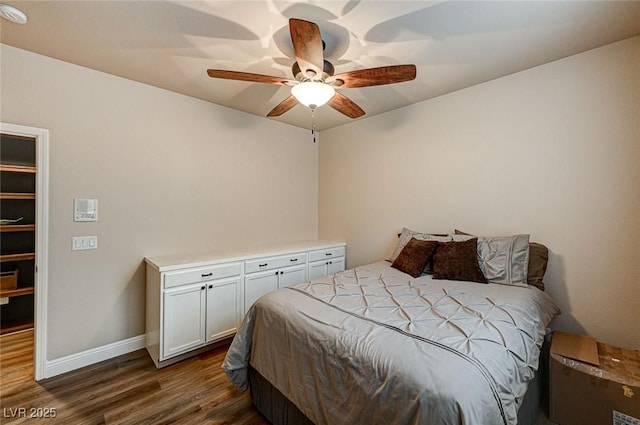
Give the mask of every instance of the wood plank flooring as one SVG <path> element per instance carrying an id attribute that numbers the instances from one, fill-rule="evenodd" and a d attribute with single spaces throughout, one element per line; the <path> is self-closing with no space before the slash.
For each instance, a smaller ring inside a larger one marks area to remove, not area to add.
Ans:
<path id="1" fill-rule="evenodd" d="M 156 368 L 144 349 L 39 382 L 33 381 L 33 331 L 25 331 L 0 337 L 0 424 L 105 424 L 210 424 L 267 425 L 268 421 L 252 406 L 248 393 L 237 390 L 228 380 L 221 367 L 228 346 L 224 346 L 160 370 Z M 55 418 L 30 418 L 31 413 L 42 416 L 55 410 Z"/>

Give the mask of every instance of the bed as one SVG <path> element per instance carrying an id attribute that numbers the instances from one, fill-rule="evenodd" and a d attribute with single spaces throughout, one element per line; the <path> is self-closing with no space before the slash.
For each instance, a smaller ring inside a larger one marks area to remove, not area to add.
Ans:
<path id="1" fill-rule="evenodd" d="M 523 405 L 534 404 L 527 409 L 536 411 L 537 403 L 527 393 L 528 387 L 534 387 L 546 327 L 559 310 L 546 293 L 530 285 L 515 286 L 440 279 L 424 272 L 415 278 L 393 266 L 396 262 L 380 261 L 278 290 L 263 296 L 250 308 L 229 349 L 223 368 L 232 382 L 242 390 L 250 387 L 254 403 L 272 423 L 331 425 L 346 424 L 522 424 Z"/>

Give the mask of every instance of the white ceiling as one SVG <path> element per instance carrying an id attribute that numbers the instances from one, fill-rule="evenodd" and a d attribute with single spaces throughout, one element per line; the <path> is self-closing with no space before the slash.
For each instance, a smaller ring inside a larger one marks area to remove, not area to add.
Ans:
<path id="1" fill-rule="evenodd" d="M 267 0 L 263 1 L 9 1 L 2 2 L 18 7 L 28 15 L 28 24 L 20 25 L 1 20 L 0 35 L 2 43 L 261 116 L 265 115 L 290 93 L 287 87 L 208 78 L 206 71 L 209 67 L 292 78 L 290 67 L 294 60 L 288 29 L 288 19 L 294 17 L 316 22 L 326 43 L 325 57 L 335 65 L 336 74 L 356 69 L 410 63 L 417 65 L 417 80 L 398 84 L 341 91 L 367 111 L 365 118 L 490 80 L 640 34 L 640 1 L 389 1 L 369 0 L 292 2 Z M 321 130 L 347 123 L 350 119 L 326 106 L 316 110 L 317 128 Z M 275 120 L 306 128 L 311 126 L 310 110 L 299 105 Z"/>

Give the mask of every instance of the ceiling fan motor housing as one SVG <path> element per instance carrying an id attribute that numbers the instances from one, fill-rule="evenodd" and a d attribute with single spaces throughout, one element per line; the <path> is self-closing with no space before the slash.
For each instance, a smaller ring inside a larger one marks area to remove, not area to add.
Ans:
<path id="1" fill-rule="evenodd" d="M 299 62 L 294 62 L 291 69 L 295 79 L 299 81 L 314 80 L 318 79 L 307 76 L 309 73 L 303 73 L 298 63 Z M 335 72 L 335 68 L 330 62 L 325 59 L 323 62 L 323 67 L 322 80 L 323 80 L 330 76 L 333 76 Z M 310 72 L 313 73 L 313 71 Z"/>

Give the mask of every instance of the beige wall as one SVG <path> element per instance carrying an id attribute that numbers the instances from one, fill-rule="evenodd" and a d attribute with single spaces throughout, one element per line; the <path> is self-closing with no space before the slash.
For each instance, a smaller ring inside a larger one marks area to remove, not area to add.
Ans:
<path id="1" fill-rule="evenodd" d="M 319 237 L 346 240 L 348 245 L 348 268 L 384 258 L 396 243 L 395 235 L 404 226 L 423 231 L 450 232 L 455 228 L 484 235 L 527 233 L 550 248 L 551 256 L 545 280 L 550 293 L 564 312 L 554 323 L 554 328 L 587 333 L 609 343 L 640 349 L 640 262 L 637 257 L 640 231 L 640 36 L 405 108 L 322 132 L 319 155 Z"/>
<path id="2" fill-rule="evenodd" d="M 152 87 L 1 45 L 1 122 L 48 128 L 50 132 L 50 200 L 48 336 L 47 359 L 52 359 L 144 334 L 144 280 L 143 257 L 175 253 L 241 247 L 317 237 L 317 144 L 312 143 L 306 131 Z M 99 221 L 95 223 L 73 223 L 72 206 L 75 197 L 99 199 Z M 98 250 L 71 252 L 71 238 L 80 235 L 98 235 Z"/>

